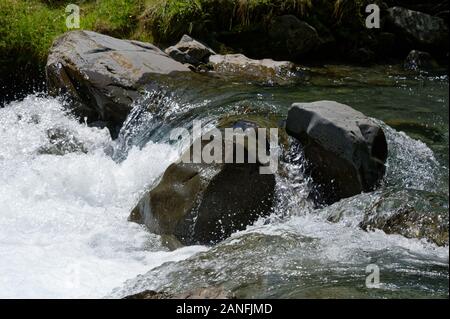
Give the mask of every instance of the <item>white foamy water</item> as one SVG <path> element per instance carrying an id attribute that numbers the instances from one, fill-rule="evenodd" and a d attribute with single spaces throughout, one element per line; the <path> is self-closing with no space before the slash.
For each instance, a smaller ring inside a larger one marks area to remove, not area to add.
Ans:
<path id="1" fill-rule="evenodd" d="M 239 288 L 242 281 L 251 283 L 254 276 L 274 275 L 289 278 L 299 273 L 305 278 L 305 285 L 320 285 L 328 280 L 352 279 L 358 273 L 341 274 L 343 268 L 363 272 L 367 264 L 380 259 L 387 271 L 392 268 L 398 273 L 409 271 L 426 278 L 422 273 L 429 267 L 448 268 L 448 247 L 438 247 L 423 240 L 405 238 L 399 235 L 387 235 L 381 231 L 365 232 L 358 227 L 369 194 L 360 195 L 336 205 L 347 213 L 338 223 L 328 222 L 328 210 L 337 209 L 334 205 L 321 211 L 313 210 L 305 199 L 308 194 L 305 181 L 301 178 L 278 182 L 279 192 L 284 194 L 278 210 L 286 213 L 281 217 L 274 213 L 270 224 L 263 218 L 245 231 L 235 233 L 232 238 L 208 250 L 204 247 L 196 246 L 187 247 L 171 252 L 161 244 L 160 237 L 149 233 L 144 227 L 127 221 L 129 213 L 147 187 L 152 184 L 178 155 L 176 150 L 168 145 L 149 143 L 141 150 L 131 149 L 123 162 L 117 163 L 109 155 L 114 145 L 107 130 L 87 127 L 65 113 L 62 103 L 55 99 L 33 95 L 20 102 L 14 102 L 0 110 L 0 298 L 72 298 L 121 297 L 147 289 L 182 291 L 197 285 L 226 284 L 232 289 Z M 431 190 L 439 187 L 436 181 L 438 166 L 432 152 L 426 145 L 385 127 L 390 147 L 390 155 L 386 177 L 387 184 L 407 188 Z M 400 289 L 414 285 L 416 281 L 401 280 L 390 283 Z M 267 241 L 252 240 L 254 234 L 267 236 Z M 364 282 L 361 278 L 349 282 L 349 288 Z M 213 260 L 200 256 L 190 257 L 202 251 Z M 176 262 L 157 269 L 161 264 L 171 261 Z M 293 175 L 298 177 L 300 170 L 293 170 Z M 433 275 L 444 276 L 439 269 Z M 332 272 L 322 273 L 324 268 Z"/>
<path id="2" fill-rule="evenodd" d="M 79 123 L 64 112 L 61 102 L 55 99 L 33 95 L 20 102 L 13 102 L 0 110 L 0 298 L 83 298 L 102 297 L 126 280 L 165 262 L 184 259 L 206 248 L 193 246 L 170 252 L 160 244 L 160 238 L 149 233 L 142 226 L 126 221 L 131 209 L 147 186 L 151 184 L 175 158 L 177 152 L 167 145 L 149 143 L 143 150 L 131 150 L 126 160 L 120 163 L 115 162 L 104 152 L 113 144 L 106 129 L 91 128 Z M 82 145 L 83 152 L 72 152 L 62 155 L 43 154 L 42 147 L 49 145 L 48 130 L 63 130 L 76 145 Z"/>

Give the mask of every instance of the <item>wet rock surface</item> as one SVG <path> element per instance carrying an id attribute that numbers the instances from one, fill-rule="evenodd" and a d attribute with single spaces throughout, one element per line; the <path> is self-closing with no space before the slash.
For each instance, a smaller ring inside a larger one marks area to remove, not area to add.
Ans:
<path id="1" fill-rule="evenodd" d="M 204 158 L 195 163 L 194 156 L 194 144 L 181 157 L 190 161 L 184 163 L 180 161 L 169 166 L 158 185 L 146 193 L 131 213 L 129 220 L 147 225 L 150 231 L 158 234 L 173 235 L 185 245 L 196 244 L 211 244 L 219 242 L 238 230 L 242 230 L 262 216 L 267 216 L 272 210 L 275 188 L 275 174 L 261 174 L 260 168 L 263 164 L 259 157 L 253 158 L 247 140 L 243 140 L 244 144 L 240 142 L 228 140 L 219 145 L 221 149 L 221 162 L 206 162 Z M 210 135 L 207 140 L 200 143 L 203 154 L 211 139 Z M 244 153 L 243 161 L 237 160 L 238 147 L 242 149 Z M 255 124 L 241 121 L 234 124 L 242 127 Z M 226 151 L 229 144 L 233 149 L 233 155 Z M 266 150 L 267 145 L 257 147 L 262 147 Z"/>
<path id="2" fill-rule="evenodd" d="M 385 170 L 384 164 L 387 158 L 387 143 L 382 128 L 363 114 L 346 105 L 331 101 L 319 101 L 310 103 L 294 103 L 289 112 L 286 125 L 287 133 L 299 140 L 302 145 L 314 181 L 318 184 L 321 200 L 328 204 L 347 197 L 372 190 L 377 186 L 384 174 Z"/>
<path id="3" fill-rule="evenodd" d="M 380 229 L 389 234 L 399 234 L 409 238 L 425 239 L 439 246 L 448 246 L 449 240 L 448 225 L 449 227 L 448 212 L 445 202 L 445 198 L 427 192 L 410 190 L 406 190 L 395 192 L 386 192 L 376 201 L 373 204 L 366 213 L 364 220 L 360 223 L 360 227 L 366 230 Z"/>
<path id="4" fill-rule="evenodd" d="M 121 40 L 90 31 L 73 31 L 64 34 L 55 41 L 48 57 L 46 68 L 47 80 L 49 91 L 52 95 L 65 94 L 74 102 L 74 113 L 82 118 L 87 117 L 88 122 L 101 121 L 105 122 L 112 134 L 116 135 L 131 108 L 132 103 L 140 98 L 140 91 L 146 86 L 158 86 L 158 77 L 189 72 L 187 67 L 174 60 L 152 44 L 129 40 Z"/>
<path id="5" fill-rule="evenodd" d="M 437 69 L 438 67 L 437 63 L 428 52 L 425 52 L 416 50 L 412 50 L 408 55 L 405 60 L 404 64 L 404 68 L 408 70 L 417 71 L 431 71 Z"/>
<path id="6" fill-rule="evenodd" d="M 143 292 L 124 297 L 123 299 L 232 299 L 233 296 L 225 292 L 222 288 L 218 287 L 207 287 L 205 288 L 197 288 L 191 291 L 187 291 L 182 293 L 175 294 L 171 294 L 163 292 L 158 292 L 150 290 L 143 291 Z"/>
<path id="7" fill-rule="evenodd" d="M 439 246 L 448 246 L 449 242 L 449 234 L 448 229 L 449 221 L 447 203 L 448 198 L 444 196 L 421 190 L 407 189 L 401 190 L 390 188 L 382 190 L 378 191 L 371 196 L 367 195 L 359 198 L 351 198 L 335 204 L 324 209 L 329 214 L 327 218 L 329 222 L 339 222 L 345 220 L 351 220 L 353 214 L 358 214 L 358 226 L 367 231 L 381 230 L 387 234 L 394 234 L 401 235 L 407 238 L 413 238 L 426 240 Z"/>
<path id="8" fill-rule="evenodd" d="M 238 76 L 241 78 L 251 81 L 262 82 L 270 84 L 284 84 L 299 80 L 300 76 L 296 69 L 295 64 L 288 61 L 275 61 L 271 59 L 265 59 L 259 60 L 251 59 L 241 54 L 229 54 L 225 55 L 211 55 L 209 58 L 209 64 L 218 75 Z"/>
<path id="9" fill-rule="evenodd" d="M 58 155 L 62 156 L 68 153 L 79 152 L 83 153 L 87 153 L 86 147 L 73 134 L 73 132 L 63 128 L 52 128 L 47 130 L 48 143 L 39 148 L 38 151 L 39 154 Z"/>
<path id="10" fill-rule="evenodd" d="M 387 14 L 386 21 L 387 27 L 397 33 L 397 39 L 405 45 L 427 50 L 428 49 L 437 52 L 448 52 L 448 40 L 449 32 L 448 27 L 444 19 L 417 11 L 407 9 L 402 7 L 397 6 L 387 9 Z"/>
<path id="11" fill-rule="evenodd" d="M 207 63 L 209 56 L 216 54 L 213 50 L 204 44 L 194 39 L 187 35 L 183 35 L 180 41 L 175 45 L 167 48 L 165 51 L 167 54 L 177 61 L 184 63 L 190 64 L 194 66 L 198 66 L 201 64 Z"/>

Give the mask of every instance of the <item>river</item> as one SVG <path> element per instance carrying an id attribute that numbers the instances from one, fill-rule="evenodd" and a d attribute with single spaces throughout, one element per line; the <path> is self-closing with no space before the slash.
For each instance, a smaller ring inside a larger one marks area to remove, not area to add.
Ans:
<path id="1" fill-rule="evenodd" d="M 220 286 L 237 297 L 256 298 L 377 298 L 448 297 L 449 261 L 448 247 L 440 247 L 427 241 L 384 232 L 379 230 L 365 231 L 358 226 L 365 213 L 377 204 L 377 215 L 407 206 L 441 216 L 443 225 L 448 224 L 448 179 L 449 109 L 448 76 L 406 73 L 394 66 L 362 67 L 330 66 L 308 69 L 300 83 L 282 86 L 260 85 L 237 79 L 197 82 L 193 91 L 183 87 L 174 94 L 164 94 L 157 102 L 164 105 L 164 114 L 152 115 L 136 104 L 117 140 L 112 140 L 107 129 L 89 127 L 69 114 L 62 99 L 49 97 L 42 93 L 33 93 L 23 99 L 7 103 L 0 110 L 0 274 L 0 298 L 118 298 L 147 289 L 177 293 L 203 286 Z M 293 102 L 308 102 L 318 100 L 333 100 L 347 104 L 381 122 L 388 140 L 389 156 L 383 185 L 377 191 L 343 200 L 331 206 L 316 210 L 308 200 L 308 178 L 301 173 L 301 162 L 280 162 L 287 174 L 277 175 L 277 201 L 274 213 L 213 247 L 191 246 L 172 251 L 163 244 L 160 236 L 149 233 L 144 227 L 127 221 L 130 211 L 144 192 L 180 154 L 177 146 L 167 142 L 168 129 L 175 125 L 187 127 L 193 118 L 214 122 L 218 114 L 270 114 L 282 120 Z M 366 279 L 373 267 L 379 269 L 380 279 L 377 287 L 367 288 Z M 160 92 L 148 92 L 149 99 Z"/>

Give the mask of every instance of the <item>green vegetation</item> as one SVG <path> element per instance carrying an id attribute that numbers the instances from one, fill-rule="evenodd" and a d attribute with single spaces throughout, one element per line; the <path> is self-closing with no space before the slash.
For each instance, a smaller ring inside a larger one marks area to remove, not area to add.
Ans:
<path id="1" fill-rule="evenodd" d="M 1 0 L 0 5 L 0 48 L 2 55 L 15 57 L 18 55 L 23 58 L 36 61 L 41 65 L 45 60 L 49 49 L 54 39 L 59 35 L 67 31 L 65 23 L 66 17 L 65 7 L 69 3 L 78 3 L 81 8 L 81 18 L 80 23 L 82 29 L 94 30 L 120 37 L 130 36 L 136 25 L 137 18 L 144 1 L 122 0 L 87 1 L 58 1 L 18 0 Z"/>
<path id="2" fill-rule="evenodd" d="M 64 28 L 64 11 L 60 11 L 49 8 L 45 5 L 37 1 L 26 1 L 4 0 L 0 2 L 0 50 L 3 56 L 11 55 L 35 59 L 43 59 L 49 46 L 55 37 L 65 31 Z"/>
<path id="3" fill-rule="evenodd" d="M 152 5 L 148 6 L 141 20 L 147 28 L 152 30 L 157 41 L 166 42 L 178 37 L 184 33 L 201 33 L 207 31 L 233 31 L 244 30 L 261 23 L 267 22 L 272 16 L 284 14 L 293 14 L 308 20 L 320 19 L 324 24 L 331 25 L 339 24 L 344 20 L 358 23 L 361 17 L 361 12 L 366 5 L 378 1 L 358 0 L 169 0 L 159 0 Z"/>
<path id="4" fill-rule="evenodd" d="M 42 66 L 45 62 L 48 51 L 54 39 L 59 35 L 67 31 L 65 24 L 66 15 L 65 8 L 68 3 L 77 3 L 81 9 L 81 29 L 92 30 L 122 38 L 130 38 L 148 42 L 167 43 L 175 41 L 185 32 L 197 35 L 214 31 L 241 31 L 269 20 L 273 15 L 291 13 L 313 22 L 318 19 L 327 25 L 340 24 L 343 20 L 358 21 L 354 18 L 360 14 L 362 6 L 369 2 L 368 0 L 97 0 L 72 1 L 62 0 L 1 0 L 0 5 L 0 50 L 4 59 L 12 59 L 16 62 L 22 60 L 33 61 Z"/>

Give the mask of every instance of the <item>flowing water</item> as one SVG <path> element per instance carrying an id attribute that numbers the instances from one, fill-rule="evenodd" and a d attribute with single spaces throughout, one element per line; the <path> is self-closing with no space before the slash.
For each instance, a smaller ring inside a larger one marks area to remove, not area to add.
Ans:
<path id="1" fill-rule="evenodd" d="M 448 297 L 449 261 L 448 246 L 441 247 L 424 239 L 407 238 L 397 234 L 387 234 L 380 230 L 363 231 L 358 225 L 368 213 L 387 214 L 406 205 L 440 218 L 442 225 L 448 227 L 448 106 L 448 77 L 401 73 L 394 67 L 357 68 L 331 66 L 308 70 L 300 83 L 283 86 L 258 85 L 237 79 L 215 79 L 179 85 L 177 90 L 159 88 L 149 92 L 146 101 L 135 106 L 116 141 L 112 141 L 107 130 L 88 126 L 79 122 L 66 112 L 64 101 L 37 93 L 5 105 L 0 111 L 0 297 L 38 297 L 59 298 L 82 297 L 121 297 L 148 289 L 175 293 L 207 286 L 219 286 L 238 297 L 304 298 Z M 189 127 L 192 119 L 202 119 L 213 124 L 220 114 L 270 116 L 281 122 L 292 102 L 332 100 L 347 104 L 380 121 L 386 132 L 390 151 L 386 176 L 379 190 L 340 201 L 331 206 L 315 209 L 308 199 L 309 179 L 302 172 L 302 159 L 287 151 L 280 165 L 285 174 L 277 175 L 277 199 L 274 213 L 213 247 L 191 246 L 171 251 L 162 242 L 161 237 L 150 233 L 143 227 L 126 221 L 129 213 L 146 189 L 155 183 L 166 167 L 179 157 L 179 145 L 168 143 L 169 129 L 176 126 Z M 381 283 L 375 288 L 366 288 L 366 271 L 378 266 Z"/>

